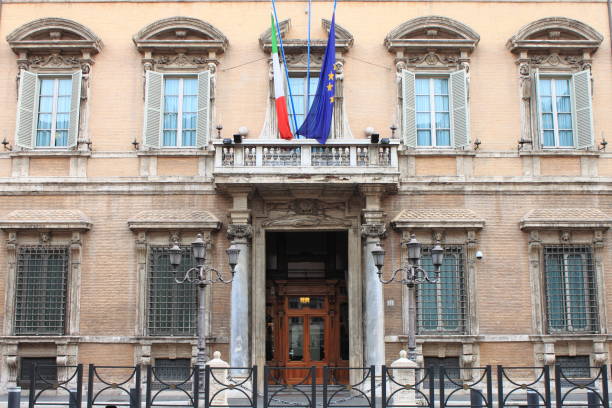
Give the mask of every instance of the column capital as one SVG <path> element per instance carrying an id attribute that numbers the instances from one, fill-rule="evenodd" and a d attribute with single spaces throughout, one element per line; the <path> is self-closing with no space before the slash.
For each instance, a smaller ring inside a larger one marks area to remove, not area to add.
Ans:
<path id="1" fill-rule="evenodd" d="M 383 223 L 370 223 L 366 224 L 361 224 L 361 233 L 362 237 L 369 238 L 384 238 L 386 233 L 386 225 Z"/>
<path id="2" fill-rule="evenodd" d="M 228 239 L 234 240 L 237 239 L 244 239 L 246 240 L 251 239 L 253 230 L 252 225 L 244 223 L 239 224 L 229 224 L 227 229 L 227 233 Z"/>

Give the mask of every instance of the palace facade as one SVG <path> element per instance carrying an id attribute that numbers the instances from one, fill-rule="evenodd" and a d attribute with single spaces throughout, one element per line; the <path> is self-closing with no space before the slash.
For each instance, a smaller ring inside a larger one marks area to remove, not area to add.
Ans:
<path id="1" fill-rule="evenodd" d="M 409 322 L 408 287 L 398 284 L 381 285 L 371 252 L 380 244 L 385 250 L 384 278 L 406 263 L 406 244 L 412 233 L 423 245 L 422 268 L 432 271 L 431 246 L 439 240 L 446 250 L 439 283 L 418 285 L 416 307 L 417 363 L 467 368 L 493 364 L 518 366 L 599 365 L 609 361 L 612 283 L 612 154 L 605 148 L 612 124 L 612 69 L 610 11 L 605 1 L 343 1 L 338 4 L 336 19 L 336 87 L 332 130 L 325 146 L 307 139 L 278 139 L 270 61 L 270 2 L 260 1 L 62 1 L 4 0 L 0 5 L 0 125 L 4 141 L 0 151 L 0 329 L 0 389 L 25 383 L 32 363 L 54 363 L 59 367 L 77 364 L 123 365 L 148 364 L 180 371 L 196 361 L 196 306 L 194 286 L 175 284 L 167 250 L 176 242 L 186 250 L 199 232 L 207 244 L 207 265 L 229 275 L 225 250 L 232 244 L 241 249 L 234 282 L 209 286 L 206 307 L 208 355 L 219 349 L 232 366 L 269 365 L 304 367 L 327 365 L 357 367 L 390 363 L 406 345 Z M 314 94 L 331 19 L 332 2 L 313 2 L 310 84 L 308 78 L 306 1 L 277 3 L 293 103 L 291 122 L 299 125 Z M 180 270 L 191 265 L 187 255 Z"/>

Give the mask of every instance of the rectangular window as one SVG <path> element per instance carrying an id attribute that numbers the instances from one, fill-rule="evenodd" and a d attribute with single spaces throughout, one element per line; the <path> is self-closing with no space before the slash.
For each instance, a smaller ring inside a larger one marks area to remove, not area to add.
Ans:
<path id="1" fill-rule="evenodd" d="M 38 105 L 38 114 L 36 136 L 36 147 L 63 147 L 68 145 L 68 134 L 70 126 L 70 118 L 72 94 L 72 81 L 70 77 L 50 78 L 41 77 L 39 81 L 40 91 Z"/>
<path id="2" fill-rule="evenodd" d="M 196 145 L 197 114 L 198 104 L 198 82 L 197 78 L 164 77 L 164 89 L 163 93 L 164 97 L 163 114 L 163 136 L 162 145 L 165 147 L 192 147 Z"/>
<path id="3" fill-rule="evenodd" d="M 417 132 L 417 145 L 428 147 L 451 147 L 450 127 L 449 92 L 449 82 L 448 78 L 438 77 L 417 77 L 415 81 L 416 112 Z"/>
<path id="4" fill-rule="evenodd" d="M 38 374 L 36 377 L 37 385 L 37 389 L 44 387 L 49 387 L 49 383 L 57 383 L 58 379 L 56 358 L 54 357 L 35 358 L 29 357 L 22 357 L 20 360 L 20 366 L 19 377 L 17 381 L 17 385 L 24 388 L 30 387 L 31 368 L 36 364 Z"/>
<path id="5" fill-rule="evenodd" d="M 572 113 L 571 78 L 540 77 L 538 87 L 541 118 L 542 136 L 542 145 L 545 147 L 574 147 L 574 142 Z"/>
<path id="6" fill-rule="evenodd" d="M 598 322 L 596 287 L 592 252 L 592 248 L 588 246 L 576 246 L 558 245 L 544 247 L 544 259 L 547 317 L 549 332 L 597 332 Z"/>
<path id="7" fill-rule="evenodd" d="M 465 329 L 465 296 L 464 273 L 464 246 L 445 246 L 444 258 L 440 273 L 440 281 L 436 283 L 424 283 L 417 286 L 417 308 L 418 312 L 417 323 L 417 329 L 419 333 L 463 333 Z M 431 246 L 422 248 L 421 267 L 427 271 L 433 276 L 434 270 L 431 255 Z"/>
<path id="8" fill-rule="evenodd" d="M 171 382 L 182 382 L 189 378 L 191 369 L 191 360 L 187 358 L 168 359 L 162 358 L 155 358 L 155 372 L 156 376 L 159 380 Z"/>
<path id="9" fill-rule="evenodd" d="M 568 378 L 590 378 L 590 361 L 589 356 L 556 356 L 556 364 L 561 366 L 563 375 Z"/>
<path id="10" fill-rule="evenodd" d="M 310 76 L 310 90 L 307 89 L 307 79 L 305 76 L 295 77 L 289 77 L 289 82 L 291 89 L 293 99 L 293 109 L 292 107 L 290 101 L 288 107 L 289 119 L 292 132 L 295 133 L 295 123 L 297 123 L 298 129 L 303 123 L 310 107 L 312 105 L 319 81 L 318 77 L 319 73 L 314 73 L 315 77 Z M 292 110 L 295 109 L 295 117 Z M 288 91 L 286 96 L 289 96 Z"/>
<path id="11" fill-rule="evenodd" d="M 148 319 L 148 331 L 150 336 L 191 336 L 195 334 L 196 320 L 196 286 L 188 283 L 179 284 L 175 280 L 176 273 L 172 270 L 169 260 L 169 247 L 151 247 L 149 258 L 149 296 Z M 190 247 L 182 247 L 182 263 L 178 269 L 179 273 L 187 271 L 189 267 L 193 265 L 193 260 Z"/>
<path id="12" fill-rule="evenodd" d="M 15 322 L 14 329 L 16 335 L 59 335 L 64 334 L 65 328 L 67 281 L 69 258 L 67 247 L 33 246 L 18 248 L 17 263 L 15 310 Z"/>
<path id="13" fill-rule="evenodd" d="M 448 387 L 452 387 L 454 385 L 450 381 L 458 381 L 460 378 L 460 374 L 459 357 L 442 357 L 444 358 L 436 357 L 424 356 L 424 368 L 433 368 L 433 374 L 436 387 L 438 387 L 440 382 L 440 367 L 444 367 L 445 373 L 445 383 Z"/>

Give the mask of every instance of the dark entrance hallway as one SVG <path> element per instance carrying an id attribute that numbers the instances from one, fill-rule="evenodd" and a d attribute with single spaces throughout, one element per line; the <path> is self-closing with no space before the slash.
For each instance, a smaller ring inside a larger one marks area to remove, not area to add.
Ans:
<path id="1" fill-rule="evenodd" d="M 315 232 L 267 232 L 266 239 L 266 359 L 268 365 L 289 367 L 293 368 L 283 371 L 287 383 L 299 383 L 307 374 L 307 370 L 313 366 L 318 368 L 325 366 L 347 367 L 349 354 L 348 329 L 348 298 L 346 286 L 347 263 L 347 233 L 343 231 L 319 231 Z M 318 369 L 317 377 L 322 379 L 322 369 Z"/>

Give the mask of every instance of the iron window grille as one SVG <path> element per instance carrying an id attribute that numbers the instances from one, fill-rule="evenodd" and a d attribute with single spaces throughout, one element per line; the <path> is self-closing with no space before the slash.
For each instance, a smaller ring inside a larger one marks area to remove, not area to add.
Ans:
<path id="1" fill-rule="evenodd" d="M 65 331 L 65 323 L 67 300 L 67 283 L 69 259 L 68 248 L 55 246 L 24 246 L 18 248 L 17 263 L 14 329 L 16 335 L 62 335 Z"/>
<path id="2" fill-rule="evenodd" d="M 167 359 L 169 358 L 155 358 L 155 369 L 157 378 L 165 382 L 183 382 L 189 378 L 191 370 L 191 360 L 187 358 Z"/>
<path id="3" fill-rule="evenodd" d="M 590 246 L 553 245 L 544 247 L 544 253 L 545 283 L 547 324 L 549 332 L 588 332 L 593 333 L 598 331 L 598 313 L 595 277 L 592 250 Z"/>
<path id="4" fill-rule="evenodd" d="M 19 377 L 16 384 L 21 387 L 26 388 L 30 386 L 30 379 L 32 366 L 36 364 L 38 366 L 37 371 L 38 372 L 37 381 L 38 388 L 44 385 L 49 386 L 39 379 L 42 379 L 50 383 L 56 383 L 58 380 L 57 365 L 55 357 L 34 358 L 30 357 L 22 357 L 20 360 L 20 366 Z"/>
<path id="5" fill-rule="evenodd" d="M 446 387 L 453 387 L 452 381 L 458 382 L 460 378 L 460 370 L 459 357 L 438 357 L 424 356 L 424 368 L 433 368 L 433 373 L 434 383 L 436 387 L 440 387 L 440 368 L 444 366 L 445 374 L 444 383 Z"/>
<path id="6" fill-rule="evenodd" d="M 461 334 L 465 332 L 466 299 L 464 275 L 464 247 L 460 245 L 445 245 L 443 264 L 440 271 L 440 280 L 437 284 L 425 283 L 417 285 L 417 330 L 419 334 L 434 333 L 444 333 Z M 434 271 L 431 254 L 432 246 L 424 246 L 422 250 L 421 267 L 433 275 Z"/>
<path id="7" fill-rule="evenodd" d="M 151 247 L 149 253 L 149 261 L 148 286 L 149 290 L 148 311 L 148 333 L 152 336 L 195 336 L 196 324 L 196 285 L 176 283 L 175 278 L 177 273 L 184 273 L 194 264 L 190 246 L 182 246 L 182 261 L 176 274 L 172 269 L 169 259 L 169 247 Z"/>
<path id="8" fill-rule="evenodd" d="M 583 379 L 591 377 L 590 372 L 590 361 L 589 356 L 556 356 L 556 364 L 560 365 L 562 369 L 563 375 L 568 378 L 578 378 Z"/>

